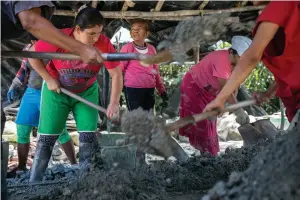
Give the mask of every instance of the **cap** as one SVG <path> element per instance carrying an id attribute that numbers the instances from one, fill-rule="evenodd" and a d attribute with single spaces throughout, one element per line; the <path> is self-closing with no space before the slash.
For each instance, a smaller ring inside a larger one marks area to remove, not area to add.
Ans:
<path id="1" fill-rule="evenodd" d="M 231 48 L 237 51 L 238 55 L 241 56 L 249 47 L 252 42 L 252 40 L 247 37 L 243 36 L 234 36 L 232 39 L 232 44 Z"/>

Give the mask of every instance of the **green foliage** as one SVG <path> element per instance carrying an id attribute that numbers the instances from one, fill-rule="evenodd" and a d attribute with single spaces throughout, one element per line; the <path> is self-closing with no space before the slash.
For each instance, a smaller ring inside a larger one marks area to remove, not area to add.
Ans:
<path id="1" fill-rule="evenodd" d="M 170 96 L 176 88 L 180 87 L 180 84 L 183 77 L 185 73 L 189 70 L 192 65 L 190 64 L 183 65 L 172 63 L 171 64 L 165 65 L 161 65 L 160 68 L 160 74 L 166 87 L 168 96 Z M 162 108 L 162 100 L 158 94 L 156 92 L 155 99 L 155 111 L 158 113 L 160 113 Z"/>
<path id="2" fill-rule="evenodd" d="M 266 68 L 262 62 L 260 62 L 253 71 L 243 84 L 251 93 L 254 92 L 265 92 L 274 81 L 274 78 L 271 72 Z M 278 98 L 274 97 L 270 101 L 263 104 L 262 106 L 266 111 L 269 114 L 276 112 L 280 109 L 280 103 Z"/>
<path id="3" fill-rule="evenodd" d="M 177 87 L 179 87 L 184 74 L 189 70 L 192 65 L 191 64 L 187 65 L 171 64 L 166 65 L 160 65 L 160 73 L 165 85 L 167 89 L 168 96 L 170 96 Z M 262 92 L 267 90 L 270 84 L 272 84 L 274 80 L 272 73 L 262 64 L 264 63 L 259 63 L 257 66 L 246 80 L 243 85 L 252 93 L 257 91 Z M 268 102 L 263 104 L 262 106 L 266 111 L 267 113 L 271 114 L 278 111 L 280 107 L 279 100 L 278 98 L 273 98 Z M 156 113 L 160 113 L 162 106 L 162 100 L 157 93 L 154 101 L 156 101 L 155 106 Z"/>

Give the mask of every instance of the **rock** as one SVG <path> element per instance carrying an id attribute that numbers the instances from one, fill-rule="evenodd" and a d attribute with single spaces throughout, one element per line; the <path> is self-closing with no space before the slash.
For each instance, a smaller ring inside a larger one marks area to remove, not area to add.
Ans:
<path id="1" fill-rule="evenodd" d="M 184 136 L 178 135 L 179 141 L 185 143 L 189 143 L 189 138 Z"/>
<path id="2" fill-rule="evenodd" d="M 63 152 L 58 142 L 57 141 L 54 147 L 52 152 L 52 156 L 59 156 L 63 154 Z"/>
<path id="3" fill-rule="evenodd" d="M 17 133 L 16 124 L 15 122 L 11 121 L 6 121 L 4 130 L 3 135 L 13 135 Z"/>
<path id="4" fill-rule="evenodd" d="M 224 113 L 223 116 L 217 119 L 217 131 L 219 138 L 221 141 L 236 140 L 242 140 L 242 138 L 239 133 L 238 128 L 240 125 L 235 121 L 236 117 L 234 114 L 230 114 L 227 112 L 228 113 Z"/>
<path id="5" fill-rule="evenodd" d="M 76 131 L 72 132 L 69 133 L 74 143 L 74 145 L 79 146 L 79 133 Z"/>

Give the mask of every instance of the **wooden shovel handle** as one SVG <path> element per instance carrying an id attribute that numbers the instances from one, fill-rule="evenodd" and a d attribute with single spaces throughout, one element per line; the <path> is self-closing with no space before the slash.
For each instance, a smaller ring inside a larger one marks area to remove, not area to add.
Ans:
<path id="1" fill-rule="evenodd" d="M 210 117 L 216 116 L 221 113 L 228 112 L 230 112 L 238 109 L 241 108 L 249 106 L 254 105 L 256 104 L 256 100 L 247 100 L 231 105 L 227 106 L 222 112 L 215 111 L 211 111 L 198 114 L 182 118 L 174 122 L 167 125 L 166 127 L 168 132 L 170 132 L 183 127 L 190 124 L 194 124 L 195 123 L 209 118 Z"/>
<path id="2" fill-rule="evenodd" d="M 97 110 L 101 112 L 106 114 L 106 109 L 95 104 L 89 101 L 88 101 L 85 99 L 69 91 L 64 88 L 61 88 L 61 92 L 83 103 L 84 103 L 89 106 L 96 109 Z"/>

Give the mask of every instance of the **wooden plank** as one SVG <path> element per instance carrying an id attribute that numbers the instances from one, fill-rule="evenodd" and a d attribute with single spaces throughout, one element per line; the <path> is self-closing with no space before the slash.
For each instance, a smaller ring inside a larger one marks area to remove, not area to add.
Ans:
<path id="1" fill-rule="evenodd" d="M 208 4 L 209 0 L 204 0 L 200 5 L 198 9 L 201 10 L 203 10 L 206 5 Z"/>
<path id="2" fill-rule="evenodd" d="M 128 11 L 124 12 L 120 11 L 100 11 L 102 15 L 106 18 L 120 19 L 122 18 L 131 19 L 136 18 L 140 18 L 152 20 L 184 20 L 200 14 L 198 10 L 179 10 L 181 11 L 163 12 L 150 12 L 132 11 Z M 261 10 L 266 7 L 263 5 L 261 6 L 250 6 L 239 8 L 234 8 L 218 10 L 203 10 L 204 15 L 220 14 L 227 13 L 241 12 L 250 11 Z M 63 10 L 56 10 L 54 14 L 56 15 L 67 16 L 75 16 L 75 12 L 71 11 Z"/>
<path id="3" fill-rule="evenodd" d="M 156 5 L 155 10 L 154 8 L 154 12 L 159 12 L 161 9 L 163 5 L 165 0 L 159 0 Z"/>

